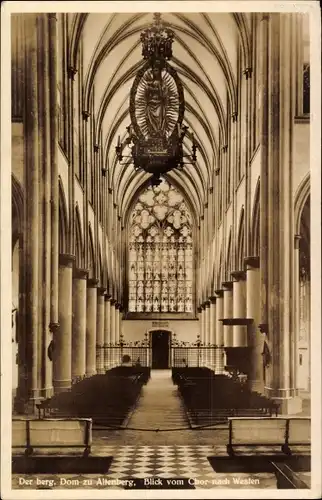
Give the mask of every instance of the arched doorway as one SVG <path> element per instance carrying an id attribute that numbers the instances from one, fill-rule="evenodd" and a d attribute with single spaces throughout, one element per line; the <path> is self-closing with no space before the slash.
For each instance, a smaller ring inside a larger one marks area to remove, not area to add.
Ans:
<path id="1" fill-rule="evenodd" d="M 170 368 L 171 364 L 171 337 L 172 333 L 171 330 L 159 328 L 157 328 L 149 331 L 150 344 L 151 348 L 151 365 L 152 369 L 166 369 Z"/>

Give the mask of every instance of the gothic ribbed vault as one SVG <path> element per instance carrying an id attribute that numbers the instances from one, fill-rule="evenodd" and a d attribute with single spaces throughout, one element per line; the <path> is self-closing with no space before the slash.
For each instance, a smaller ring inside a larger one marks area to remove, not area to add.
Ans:
<path id="1" fill-rule="evenodd" d="M 169 175 L 169 179 L 175 180 L 189 196 L 196 210 L 196 215 L 201 215 L 209 187 L 213 186 L 214 173 L 218 162 L 219 147 L 227 143 L 227 124 L 231 115 L 237 112 L 237 88 L 238 72 L 249 67 L 249 27 L 247 14 L 239 13 L 163 13 L 161 19 L 175 31 L 172 64 L 178 72 L 184 87 L 186 105 L 185 124 L 189 126 L 189 133 L 193 132 L 198 144 L 199 153 L 196 167 L 186 166 L 182 172 L 172 171 Z M 101 143 L 109 179 L 109 185 L 117 195 L 117 202 L 123 218 L 135 191 L 147 181 L 148 174 L 135 172 L 132 166 L 124 167 L 117 163 L 115 148 L 118 135 L 122 137 L 130 121 L 128 105 L 130 89 L 137 71 L 142 64 L 140 33 L 153 22 L 153 13 L 122 14 L 118 13 L 92 14 L 76 14 L 71 25 L 72 55 L 70 65 L 77 68 L 77 60 L 82 38 L 83 64 L 82 73 L 84 93 L 83 98 L 83 109 L 90 109 L 91 99 L 94 99 L 95 129 L 96 144 Z M 244 67 L 239 68 L 241 60 Z"/>

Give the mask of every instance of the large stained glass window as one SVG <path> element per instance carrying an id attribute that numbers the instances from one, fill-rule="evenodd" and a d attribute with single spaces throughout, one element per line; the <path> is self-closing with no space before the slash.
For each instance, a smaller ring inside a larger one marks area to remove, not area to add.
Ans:
<path id="1" fill-rule="evenodd" d="M 129 281 L 129 312 L 167 312 L 190 313 L 193 309 L 192 299 L 193 275 L 193 251 L 191 215 L 182 195 L 172 186 L 164 178 L 159 186 L 148 187 L 139 198 L 130 216 L 129 239 L 129 258 L 128 263 Z"/>

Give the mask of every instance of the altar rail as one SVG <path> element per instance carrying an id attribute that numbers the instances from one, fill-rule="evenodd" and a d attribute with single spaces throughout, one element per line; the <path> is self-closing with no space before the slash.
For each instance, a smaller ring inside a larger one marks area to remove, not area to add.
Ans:
<path id="1" fill-rule="evenodd" d="M 225 364 L 225 352 L 223 347 L 211 346 L 169 346 L 169 361 L 168 368 L 193 367 L 200 367 L 205 366 L 212 369 L 217 373 L 223 373 Z M 134 366 L 136 365 L 146 367 L 155 368 L 153 361 L 152 350 L 151 346 L 97 346 L 97 371 L 101 373 L 111 368 L 125 363 Z"/>

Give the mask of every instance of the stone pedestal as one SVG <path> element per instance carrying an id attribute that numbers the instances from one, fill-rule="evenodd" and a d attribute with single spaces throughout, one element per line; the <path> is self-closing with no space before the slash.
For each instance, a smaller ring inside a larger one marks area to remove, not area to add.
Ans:
<path id="1" fill-rule="evenodd" d="M 246 318 L 246 273 L 242 271 L 238 271 L 231 273 L 233 280 L 233 318 Z M 243 325 L 233 325 L 233 347 L 245 347 L 248 345 L 247 338 L 247 326 Z"/>
<path id="2" fill-rule="evenodd" d="M 73 279 L 72 309 L 73 313 L 72 326 L 72 381 L 83 378 L 86 372 L 86 305 L 87 279 L 88 271 L 81 269 L 75 269 Z"/>
<path id="3" fill-rule="evenodd" d="M 59 322 L 59 327 L 56 332 L 54 340 L 53 351 L 53 378 L 54 394 L 71 389 L 71 371 L 72 349 L 72 269 L 75 258 L 73 255 L 65 255 L 60 255 L 59 264 L 59 291 L 58 300 Z"/>
<path id="4" fill-rule="evenodd" d="M 96 346 L 97 350 L 96 357 L 96 370 L 98 374 L 102 374 L 105 372 L 104 367 L 104 329 L 105 323 L 104 318 L 105 320 L 105 302 L 104 297 L 106 289 L 104 288 L 98 288 L 97 293 L 97 331 Z"/>
<path id="5" fill-rule="evenodd" d="M 223 304 L 224 302 L 223 311 L 223 319 L 231 319 L 233 316 L 233 282 L 222 282 L 223 292 Z M 224 335 L 224 347 L 233 347 L 233 327 L 230 325 L 223 325 Z"/>
<path id="6" fill-rule="evenodd" d="M 98 280 L 92 279 L 87 280 L 87 293 L 86 316 L 86 376 L 88 377 L 92 376 L 96 374 L 96 347 L 97 311 L 97 288 Z"/>

